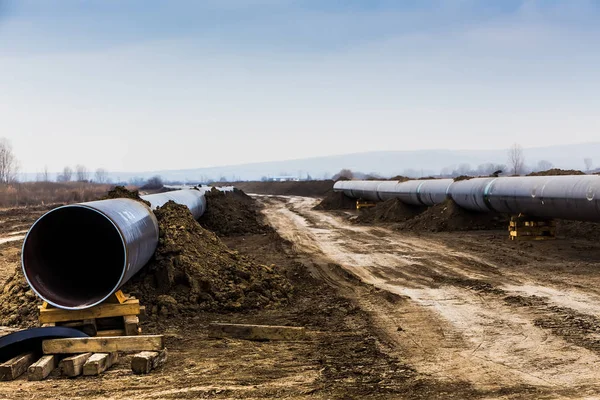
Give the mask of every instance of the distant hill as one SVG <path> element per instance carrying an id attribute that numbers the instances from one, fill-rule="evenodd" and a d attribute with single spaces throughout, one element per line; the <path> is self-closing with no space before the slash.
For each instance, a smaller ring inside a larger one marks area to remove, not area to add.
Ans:
<path id="1" fill-rule="evenodd" d="M 111 172 L 110 179 L 126 181 L 134 177 L 147 178 L 158 174 L 166 180 L 175 181 L 219 180 L 223 177 L 230 181 L 235 180 L 259 180 L 263 177 L 271 176 L 288 175 L 306 178 L 308 174 L 315 179 L 328 178 L 343 168 L 370 174 L 377 174 L 383 176 L 405 175 L 415 177 L 438 175 L 443 168 L 451 168 L 465 163 L 474 168 L 483 163 L 507 164 L 507 149 L 489 150 L 439 150 L 399 151 L 380 151 L 280 161 L 179 170 L 164 170 L 141 172 Z M 547 160 L 558 168 L 584 170 L 584 158 L 591 158 L 595 162 L 594 167 L 600 166 L 600 142 L 529 148 L 524 149 L 525 163 L 534 168 L 540 160 Z"/>

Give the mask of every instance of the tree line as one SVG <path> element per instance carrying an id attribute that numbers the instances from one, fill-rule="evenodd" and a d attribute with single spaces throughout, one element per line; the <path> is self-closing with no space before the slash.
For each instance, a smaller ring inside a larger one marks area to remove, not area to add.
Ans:
<path id="1" fill-rule="evenodd" d="M 11 144 L 9 140 L 5 138 L 0 138 L 0 183 L 7 184 L 18 182 L 19 166 L 19 162 L 14 152 Z M 69 166 L 64 167 L 62 173 L 58 174 L 56 178 L 56 182 L 68 182 L 72 181 L 83 182 L 109 183 L 108 172 L 105 168 L 97 168 L 93 175 L 84 165 L 77 164 L 74 169 Z M 47 165 L 43 171 L 36 175 L 36 180 L 47 182 L 51 181 L 50 174 Z"/>

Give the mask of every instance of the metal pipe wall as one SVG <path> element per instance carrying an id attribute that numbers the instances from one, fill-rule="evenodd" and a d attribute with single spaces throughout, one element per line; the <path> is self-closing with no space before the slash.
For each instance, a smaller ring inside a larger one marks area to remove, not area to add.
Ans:
<path id="1" fill-rule="evenodd" d="M 68 205 L 51 210 L 38 219 L 32 226 L 25 237 L 22 250 L 22 269 L 28 283 L 36 294 L 51 305 L 65 309 L 85 309 L 103 302 L 139 271 L 153 256 L 158 242 L 159 230 L 158 223 L 152 210 L 163 205 L 170 200 L 188 207 L 197 220 L 206 210 L 205 190 L 181 190 L 144 196 L 142 198 L 151 203 L 151 208 L 141 202 L 130 199 L 115 199 Z"/>
<path id="2" fill-rule="evenodd" d="M 454 182 L 450 179 L 428 180 L 416 180 L 399 183 L 394 181 L 340 181 L 335 183 L 333 191 L 342 192 L 349 197 L 380 201 L 396 198 L 408 204 L 429 206 L 440 203 L 451 197 L 459 206 L 473 211 L 517 214 L 522 213 L 533 217 L 556 218 L 589 221 L 600 221 L 600 175 L 571 175 L 564 176 L 518 177 L 476 178 Z"/>

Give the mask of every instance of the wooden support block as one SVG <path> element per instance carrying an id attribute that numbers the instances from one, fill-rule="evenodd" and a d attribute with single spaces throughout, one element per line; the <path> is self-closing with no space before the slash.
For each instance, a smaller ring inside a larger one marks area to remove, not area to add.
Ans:
<path id="1" fill-rule="evenodd" d="M 60 361 L 59 366 L 62 374 L 68 377 L 75 377 L 81 375 L 83 371 L 83 366 L 88 359 L 92 356 L 92 352 L 80 354 L 68 357 Z"/>
<path id="2" fill-rule="evenodd" d="M 78 310 L 67 310 L 55 308 L 40 309 L 40 313 L 39 320 L 41 324 L 52 322 L 58 322 L 75 321 L 99 318 L 116 317 L 127 315 L 138 315 L 140 312 L 139 300 L 128 300 L 122 304 L 118 303 L 104 303 L 88 309 Z"/>
<path id="3" fill-rule="evenodd" d="M 13 380 L 17 378 L 25 372 L 31 364 L 35 362 L 37 356 L 32 352 L 28 352 L 15 357 L 1 364 L 0 365 L 0 381 L 8 381 Z"/>
<path id="4" fill-rule="evenodd" d="M 251 340 L 297 340 L 304 339 L 306 333 L 304 327 L 273 326 L 265 325 L 228 324 L 222 323 L 211 323 L 209 326 L 209 336 L 215 338 L 223 338 L 228 337 Z"/>
<path id="5" fill-rule="evenodd" d="M 91 356 L 85 363 L 83 367 L 83 375 L 87 376 L 91 376 L 98 375 L 103 372 L 117 362 L 118 358 L 118 352 L 113 352 L 111 353 L 96 353 Z"/>
<path id="6" fill-rule="evenodd" d="M 96 336 L 98 337 L 102 337 L 121 336 L 125 336 L 125 330 L 121 329 L 112 329 L 108 330 L 101 330 L 97 332 Z"/>
<path id="7" fill-rule="evenodd" d="M 163 335 L 139 335 L 137 336 L 124 336 L 102 337 L 78 338 L 52 339 L 43 341 L 42 345 L 44 354 L 68 354 L 88 352 L 98 352 L 105 353 L 119 351 L 158 351 L 164 349 L 164 339 Z"/>
<path id="8" fill-rule="evenodd" d="M 137 335 L 139 334 L 138 329 L 139 324 L 139 320 L 138 316 L 134 315 L 123 316 L 125 332 L 125 335 L 130 336 Z"/>
<path id="9" fill-rule="evenodd" d="M 159 352 L 153 352 L 145 351 L 137 354 L 132 357 L 131 362 L 131 368 L 134 374 L 147 374 L 152 370 L 164 365 L 167 359 L 167 352 L 165 348 Z"/>
<path id="10" fill-rule="evenodd" d="M 53 355 L 46 355 L 41 357 L 38 361 L 31 365 L 28 370 L 28 380 L 33 381 L 40 381 L 44 379 L 56 368 L 57 364 L 57 356 Z"/>
<path id="11" fill-rule="evenodd" d="M 106 300 L 106 302 L 111 303 L 116 303 L 121 304 L 128 300 L 130 297 L 122 292 L 121 290 L 118 290 Z"/>

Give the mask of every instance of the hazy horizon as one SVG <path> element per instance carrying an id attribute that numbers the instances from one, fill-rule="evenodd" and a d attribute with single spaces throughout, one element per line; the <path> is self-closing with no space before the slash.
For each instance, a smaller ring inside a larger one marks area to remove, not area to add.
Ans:
<path id="1" fill-rule="evenodd" d="M 34 173 L 44 170 L 59 171 L 66 165 L 82 164 L 93 170 L 100 167 L 112 171 L 171 170 L 300 159 L 371 151 L 448 149 L 452 150 L 505 149 L 515 142 L 527 147 L 595 141 L 600 125 L 599 66 L 600 5 L 597 1 L 536 0 L 507 0 L 502 2 L 436 0 L 400 2 L 381 0 L 324 1 L 306 0 L 139 1 L 107 2 L 102 0 L 51 2 L 24 0 L 0 2 L 0 107 L 4 129 L 1 135 L 11 141 L 23 171 Z"/>
<path id="2" fill-rule="evenodd" d="M 153 169 L 142 171 L 110 171 L 108 178 L 119 182 L 149 178 L 158 174 L 167 181 L 188 181 L 205 182 L 209 180 L 219 180 L 222 176 L 229 180 L 258 180 L 265 177 L 286 175 L 304 179 L 308 176 L 318 179 L 329 178 L 342 169 L 350 169 L 356 172 L 387 177 L 398 175 L 417 177 L 444 175 L 458 169 L 462 170 L 461 175 L 470 170 L 472 174 L 489 174 L 490 172 L 478 171 L 478 167 L 484 166 L 489 169 L 489 163 L 499 167 L 504 164 L 505 173 L 509 173 L 507 149 L 450 150 L 446 149 L 429 150 L 399 151 L 388 150 L 265 162 L 226 165 L 185 169 L 167 169 L 163 170 Z M 587 170 L 584 159 L 590 159 L 590 170 L 596 170 L 598 159 L 594 160 L 594 154 L 600 154 L 600 141 L 580 144 L 523 148 L 524 166 L 524 173 L 546 169 L 550 167 L 565 169 Z M 39 178 L 37 173 L 21 174 L 21 180 L 35 180 Z M 50 171 L 50 178 L 55 179 L 58 171 Z"/>

